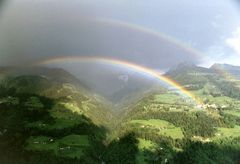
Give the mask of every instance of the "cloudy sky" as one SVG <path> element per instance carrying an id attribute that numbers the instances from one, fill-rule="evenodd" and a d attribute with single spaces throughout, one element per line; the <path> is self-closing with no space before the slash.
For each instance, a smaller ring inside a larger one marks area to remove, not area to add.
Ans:
<path id="1" fill-rule="evenodd" d="M 215 62 L 223 62 L 232 64 L 236 64 L 240 63 L 239 57 L 240 53 L 240 7 L 236 1 L 232 0 L 211 0 L 205 1 L 193 0 L 115 0 L 22 0 L 7 0 L 2 5 L 0 9 L 0 65 L 10 65 L 30 63 L 44 58 L 69 55 L 109 57 L 118 59 L 125 60 L 157 69 L 166 69 L 180 62 L 186 61 L 190 61 L 200 65 L 208 66 Z"/>

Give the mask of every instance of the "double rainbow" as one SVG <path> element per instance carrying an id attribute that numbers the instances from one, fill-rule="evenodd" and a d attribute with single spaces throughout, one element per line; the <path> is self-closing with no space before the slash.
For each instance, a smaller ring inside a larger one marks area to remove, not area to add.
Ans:
<path id="1" fill-rule="evenodd" d="M 100 63 L 110 65 L 123 67 L 127 69 L 129 69 L 146 74 L 163 82 L 179 91 L 184 95 L 190 98 L 198 105 L 202 104 L 201 100 L 194 95 L 175 81 L 167 77 L 162 75 L 158 72 L 150 68 L 132 63 L 131 63 L 127 61 L 119 60 L 110 58 L 92 57 L 71 56 L 60 56 L 62 57 L 57 57 L 44 60 L 37 63 L 35 65 L 41 66 L 42 65 L 46 65 L 60 63 Z"/>

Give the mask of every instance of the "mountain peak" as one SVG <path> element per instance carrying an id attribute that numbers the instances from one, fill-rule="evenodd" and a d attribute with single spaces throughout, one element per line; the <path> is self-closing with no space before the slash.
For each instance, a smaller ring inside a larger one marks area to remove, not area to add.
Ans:
<path id="1" fill-rule="evenodd" d="M 172 74 L 170 73 L 178 71 L 183 70 L 188 70 L 190 68 L 196 68 L 197 67 L 194 63 L 188 62 L 184 62 L 180 63 L 175 66 L 171 67 L 167 73 L 168 74 Z"/>
<path id="2" fill-rule="evenodd" d="M 194 63 L 190 62 L 183 62 L 181 63 L 180 63 L 176 66 L 179 68 L 185 68 L 188 67 L 186 68 L 193 67 L 197 67 Z"/>
<path id="3" fill-rule="evenodd" d="M 228 64 L 224 64 L 216 63 L 214 64 L 209 68 L 214 69 L 230 70 L 236 70 L 240 71 L 240 66 L 236 66 Z"/>

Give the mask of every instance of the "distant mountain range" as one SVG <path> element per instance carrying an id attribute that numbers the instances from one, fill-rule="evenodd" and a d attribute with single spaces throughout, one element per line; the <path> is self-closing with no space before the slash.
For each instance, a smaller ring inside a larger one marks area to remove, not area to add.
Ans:
<path id="1" fill-rule="evenodd" d="M 186 63 L 182 63 L 177 66 L 172 68 L 168 71 L 167 71 L 165 75 L 175 79 L 177 81 L 181 83 L 188 83 L 183 81 L 183 76 L 189 76 L 188 78 L 195 76 L 199 77 L 198 78 L 198 81 L 204 80 L 204 77 L 207 77 L 208 75 L 223 76 L 229 74 L 232 78 L 239 79 L 240 75 L 240 66 L 234 66 L 227 64 L 215 64 L 210 67 L 211 68 L 200 67 L 193 64 Z M 188 80 L 190 79 L 186 79 L 184 80 Z M 193 80 L 192 78 L 191 81 Z M 224 79 L 227 80 L 229 79 Z M 226 76 L 225 78 L 227 78 Z M 229 80 L 231 80 L 230 78 Z"/>
<path id="2" fill-rule="evenodd" d="M 220 85 L 217 79 L 219 78 L 223 80 L 227 83 L 232 86 L 238 86 L 238 83 L 232 83 L 232 81 L 236 81 L 240 80 L 240 66 L 235 66 L 224 64 L 215 64 L 209 68 L 201 67 L 196 65 L 192 63 L 180 63 L 180 64 L 170 69 L 164 75 L 168 77 L 175 80 L 186 88 L 190 90 L 196 90 L 204 87 L 208 83 L 216 85 Z M 129 102 L 138 100 L 143 97 L 143 95 L 153 92 L 157 90 L 165 90 L 158 82 L 154 81 L 148 81 L 135 77 L 129 76 L 128 79 L 120 89 L 116 91 L 110 96 L 110 100 L 116 104 L 121 104 L 128 101 Z M 230 75 L 232 76 L 226 76 L 226 74 Z"/>
<path id="3" fill-rule="evenodd" d="M 238 79 L 240 79 L 240 66 L 235 66 L 227 64 L 215 64 L 211 66 L 211 69 L 216 70 L 216 71 L 219 70 L 225 71 L 230 74 L 234 77 Z"/>

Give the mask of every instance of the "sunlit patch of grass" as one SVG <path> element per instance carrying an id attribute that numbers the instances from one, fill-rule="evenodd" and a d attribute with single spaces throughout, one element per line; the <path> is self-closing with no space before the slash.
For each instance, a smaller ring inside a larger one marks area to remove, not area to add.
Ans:
<path id="1" fill-rule="evenodd" d="M 138 124 L 148 125 L 160 127 L 174 128 L 175 126 L 172 124 L 166 121 L 158 119 L 151 119 L 149 120 L 132 120 L 131 123 Z"/>
<path id="2" fill-rule="evenodd" d="M 240 111 L 238 110 L 224 110 L 224 113 L 232 115 L 239 117 L 240 117 Z"/>
<path id="3" fill-rule="evenodd" d="M 145 140 L 145 139 L 138 138 L 139 144 L 138 142 L 138 147 L 139 151 L 136 157 L 137 163 L 145 164 L 146 163 L 145 160 L 146 158 L 144 154 L 144 150 L 151 151 L 155 151 L 156 145 L 155 143 L 149 140 Z"/>
<path id="4" fill-rule="evenodd" d="M 180 139 L 184 137 L 184 136 L 180 127 L 176 127 L 172 124 L 166 121 L 157 119 L 152 119 L 148 120 L 132 120 L 130 123 L 135 126 L 138 126 L 139 128 L 157 130 L 157 133 L 160 135 L 168 136 L 173 138 L 174 139 Z"/>
<path id="5" fill-rule="evenodd" d="M 227 138 L 232 137 L 232 138 L 236 137 L 240 137 L 240 126 L 236 126 L 233 128 L 217 128 L 218 132 L 217 132 L 215 137 L 213 138 L 216 139 L 223 138 Z"/>
<path id="6" fill-rule="evenodd" d="M 228 106 L 230 105 L 235 107 L 239 107 L 240 105 L 240 101 L 238 99 L 230 98 L 232 97 L 222 96 L 217 96 L 215 97 L 211 95 L 206 95 L 204 94 L 202 88 L 201 90 L 193 91 L 191 92 L 203 101 L 207 101 L 208 104 L 215 104 L 221 107 L 222 106 Z"/>
<path id="7" fill-rule="evenodd" d="M 68 102 L 70 103 L 62 103 L 60 104 L 64 105 L 65 108 L 68 109 L 74 113 L 83 114 L 83 111 L 79 108 L 77 104 L 73 102 Z"/>
<path id="8" fill-rule="evenodd" d="M 158 94 L 154 96 L 154 102 L 163 103 L 169 104 L 173 104 L 177 102 L 179 103 L 181 99 L 181 97 L 177 95 L 169 93 L 164 93 L 166 94 Z"/>
<path id="9" fill-rule="evenodd" d="M 156 144 L 153 142 L 152 141 L 139 138 L 138 139 L 139 143 L 138 146 L 140 150 L 149 149 L 147 150 L 151 149 L 149 150 L 155 150 Z"/>

